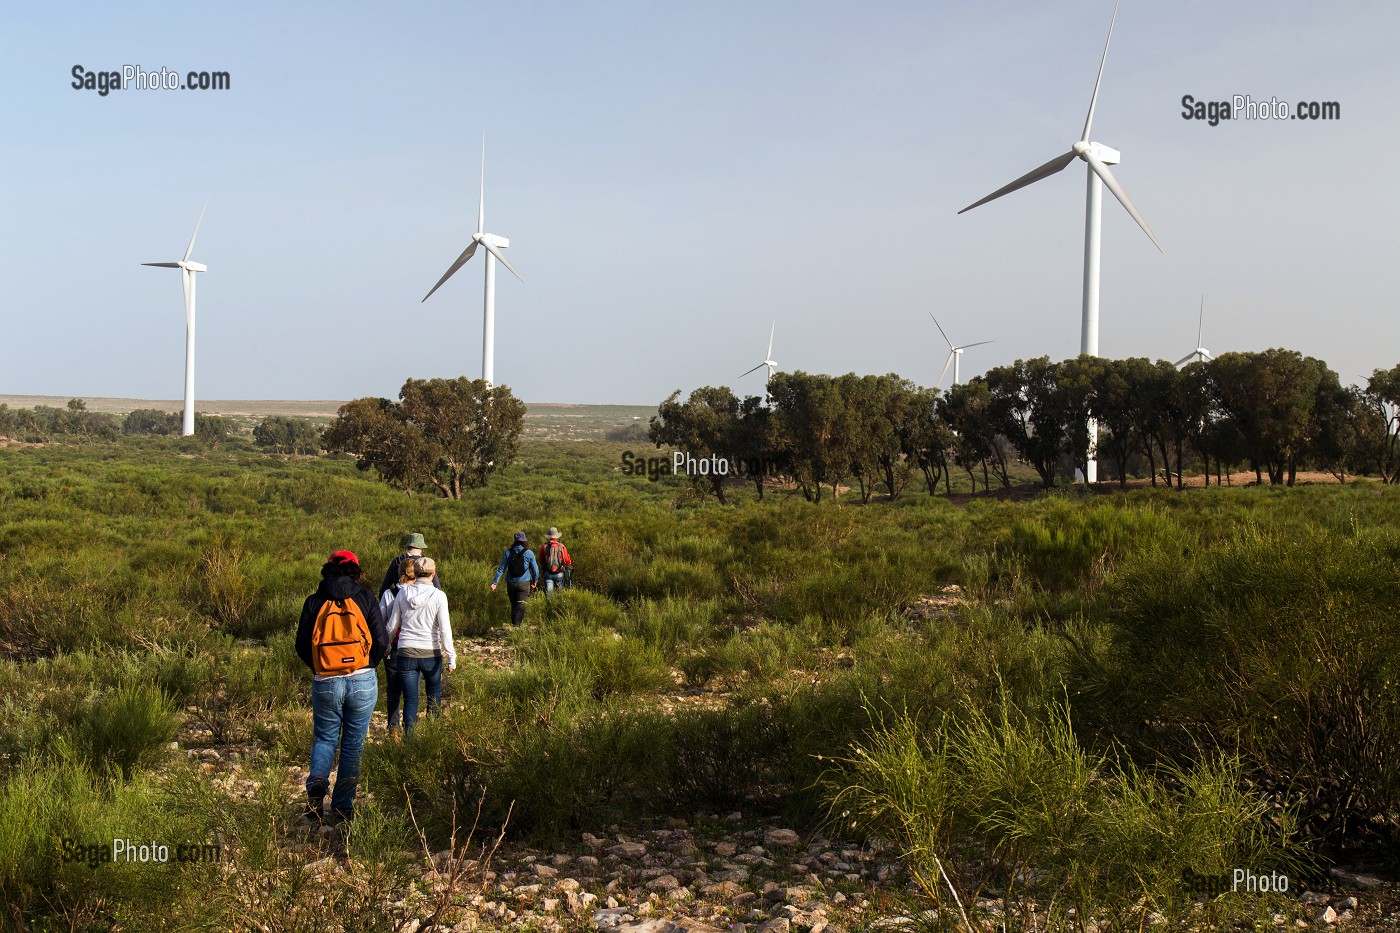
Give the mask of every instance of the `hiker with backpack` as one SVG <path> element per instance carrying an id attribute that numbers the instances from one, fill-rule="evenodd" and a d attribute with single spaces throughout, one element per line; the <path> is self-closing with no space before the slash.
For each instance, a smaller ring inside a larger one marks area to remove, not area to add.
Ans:
<path id="1" fill-rule="evenodd" d="M 427 684 L 429 712 L 437 713 L 441 699 L 441 681 L 445 659 L 447 672 L 455 671 L 456 655 L 446 594 L 433 586 L 436 575 L 435 561 L 427 557 L 419 557 L 411 562 L 413 579 L 409 583 L 407 571 L 403 577 L 405 581 L 392 605 L 387 624 L 389 638 L 396 639 L 397 671 L 403 698 L 403 727 L 406 735 L 414 729 L 418 717 L 420 682 Z"/>
<path id="2" fill-rule="evenodd" d="M 378 593 L 381 612 L 387 623 L 389 612 L 405 578 L 411 583 L 414 578 L 414 560 L 422 555 L 427 546 L 424 536 L 419 531 L 407 534 L 402 542 L 403 552 L 393 560 L 387 569 Z M 397 672 L 397 655 L 395 643 L 391 641 L 384 658 L 386 697 L 387 726 L 391 740 L 397 738 L 399 725 L 402 694 L 401 681 Z M 441 591 L 440 573 L 435 573 L 432 578 L 433 587 Z"/>
<path id="3" fill-rule="evenodd" d="M 321 569 L 322 579 L 316 591 L 304 602 L 296 637 L 296 652 L 312 671 L 313 742 L 306 788 L 308 800 L 307 816 L 317 821 L 324 819 L 323 801 L 329 789 L 329 776 L 339 750 L 338 772 L 331 801 L 331 820 L 338 822 L 352 820 L 362 752 L 379 689 L 374 669 L 388 647 L 387 633 L 376 601 L 361 584 L 362 572 L 357 556 L 349 550 L 333 552 Z"/>
<path id="4" fill-rule="evenodd" d="M 560 535 L 558 528 L 551 526 L 547 532 L 547 540 L 540 550 L 538 559 L 541 569 L 544 591 L 547 596 L 556 588 L 564 588 L 571 583 L 572 563 L 568 551 L 559 539 Z"/>
<path id="5" fill-rule="evenodd" d="M 528 546 L 526 532 L 517 530 L 514 534 L 512 545 L 506 549 L 496 570 L 490 588 L 494 593 L 502 576 L 505 574 L 511 609 L 511 623 L 518 626 L 524 621 L 525 601 L 536 586 L 539 578 L 539 566 L 534 553 Z"/>

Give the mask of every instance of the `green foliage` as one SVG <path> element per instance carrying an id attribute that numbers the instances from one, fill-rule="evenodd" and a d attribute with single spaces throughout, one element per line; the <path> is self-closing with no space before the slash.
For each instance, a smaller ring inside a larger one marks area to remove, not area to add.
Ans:
<path id="1" fill-rule="evenodd" d="M 968 703 L 947 721 L 930 723 L 905 712 L 891 716 L 825 776 L 830 817 L 837 826 L 875 832 L 898 843 L 924 893 L 944 912 L 976 908 L 978 894 L 999 891 L 1002 909 L 1024 923 L 1039 913 L 1038 924 L 1062 930 L 1092 919 L 1102 929 L 1138 929 L 1155 913 L 1172 920 L 1188 916 L 1193 878 L 1225 877 L 1234 867 L 1249 866 L 1256 872 L 1279 869 L 1297 879 L 1305 864 L 1284 819 L 1279 829 L 1264 821 L 1269 803 L 1241 789 L 1240 765 L 1229 758 L 1204 758 L 1189 769 L 1154 773 L 1082 747 L 1075 736 L 1066 706 L 1056 703 L 1031 716 L 1002 696 L 991 712 Z"/>
<path id="2" fill-rule="evenodd" d="M 1154 744 L 1171 737 L 1188 754 L 1198 745 L 1237 752 L 1272 782 L 1302 790 L 1309 829 L 1336 844 L 1400 807 L 1400 764 L 1390 750 L 1400 744 L 1400 634 L 1391 622 L 1400 610 L 1400 595 L 1392 583 L 1400 572 L 1400 550 L 1391 534 L 1364 537 L 1317 530 L 1287 535 L 1245 529 L 1203 554 L 1189 551 L 1153 554 L 1109 585 L 1102 611 L 1118 644 L 1111 661 L 1086 666 L 1087 679 L 1105 688 L 1098 709 L 1116 714 L 1109 729 Z M 1157 735 L 1140 735 L 1129 723 L 1155 722 Z"/>
<path id="3" fill-rule="evenodd" d="M 492 474 L 505 470 L 517 457 L 525 407 L 505 386 L 490 387 L 484 380 L 453 379 L 407 380 L 400 392 L 400 403 L 366 397 L 343 405 L 336 420 L 322 438 L 328 450 L 353 453 L 360 469 L 374 469 L 386 482 L 410 492 L 420 488 L 435 488 L 444 498 L 460 499 L 465 490 L 484 487 Z"/>
<path id="4" fill-rule="evenodd" d="M 253 432 L 254 442 L 264 448 L 280 454 L 314 454 L 320 449 L 320 435 L 314 424 L 307 419 L 273 415 L 264 419 L 255 426 Z"/>

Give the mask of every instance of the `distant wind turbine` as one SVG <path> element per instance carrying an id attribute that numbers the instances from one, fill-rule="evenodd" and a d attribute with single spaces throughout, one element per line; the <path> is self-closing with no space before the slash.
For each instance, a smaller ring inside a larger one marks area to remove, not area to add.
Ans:
<path id="1" fill-rule="evenodd" d="M 767 352 L 763 361 L 740 376 L 741 379 L 761 368 L 767 367 L 767 376 L 765 384 L 765 392 L 768 384 L 771 382 L 777 363 L 772 358 L 772 351 L 776 322 L 775 320 L 770 330 L 770 340 Z"/>
<path id="2" fill-rule="evenodd" d="M 1203 361 L 1207 361 L 1212 358 L 1210 352 L 1202 346 L 1203 320 L 1203 295 L 1201 299 L 1200 313 L 1198 321 L 1198 336 L 1196 349 L 1181 359 L 1177 361 L 1175 365 L 1179 367 L 1194 359 Z"/>
<path id="3" fill-rule="evenodd" d="M 949 367 L 953 368 L 953 386 L 960 384 L 960 361 L 962 353 L 967 349 L 976 346 L 989 344 L 995 341 L 982 341 L 960 346 L 955 346 L 934 316 L 930 313 L 931 318 L 951 350 L 943 369 L 940 373 L 936 385 L 941 387 L 943 379 L 947 374 Z"/>
<path id="4" fill-rule="evenodd" d="M 487 251 L 485 266 L 482 378 L 490 386 L 494 385 L 494 329 L 495 307 L 495 261 L 499 260 L 522 284 L 524 280 L 499 250 L 510 247 L 508 238 L 485 232 L 484 223 L 484 185 L 485 141 L 483 137 L 481 179 L 477 231 L 468 247 L 464 250 L 422 300 L 424 302 L 456 272 L 472 258 L 479 245 Z"/>
<path id="5" fill-rule="evenodd" d="M 1100 255 L 1101 251 L 1101 184 L 1106 185 L 1153 243 L 1161 251 L 1161 245 L 1108 166 L 1120 163 L 1121 155 L 1119 151 L 1090 140 L 1091 127 L 1118 6 L 1116 2 L 1082 134 L 1069 151 L 1056 157 L 958 212 L 960 214 L 1061 171 L 1077 158 L 1086 163 L 1087 178 L 1081 348 L 1081 355 L 1098 356 Z M 1087 482 L 1096 482 L 1096 463 L 1091 450 L 1086 477 Z M 1091 421 L 1091 445 L 1097 428 Z"/>
<path id="6" fill-rule="evenodd" d="M 186 326 L 185 374 L 182 422 L 182 436 L 194 435 L 194 393 L 196 306 L 196 273 L 207 272 L 207 265 L 189 260 L 208 201 L 206 200 L 187 248 L 181 260 L 173 262 L 142 263 L 145 266 L 180 269 L 182 273 Z"/>

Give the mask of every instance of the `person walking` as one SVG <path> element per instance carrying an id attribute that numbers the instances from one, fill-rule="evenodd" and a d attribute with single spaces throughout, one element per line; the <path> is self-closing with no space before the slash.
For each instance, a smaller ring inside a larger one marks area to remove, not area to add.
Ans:
<path id="1" fill-rule="evenodd" d="M 424 535 L 419 532 L 411 532 L 404 537 L 401 546 L 404 551 L 392 561 L 386 570 L 385 574 L 378 591 L 378 595 L 382 598 L 384 591 L 396 587 L 402 574 L 404 562 L 423 556 L 427 546 Z M 434 584 L 437 589 L 443 589 L 440 571 L 434 578 Z"/>
<path id="2" fill-rule="evenodd" d="M 406 535 L 402 542 L 403 552 L 392 561 L 386 571 L 378 593 L 382 615 L 387 621 L 389 609 L 398 593 L 406 570 L 411 582 L 414 560 L 422 555 L 427 546 L 423 533 L 413 532 Z M 397 672 L 397 653 L 392 641 L 384 657 L 387 726 L 391 740 L 396 739 L 399 725 L 402 694 L 401 681 Z M 433 586 L 441 591 L 440 573 L 433 576 Z"/>
<path id="3" fill-rule="evenodd" d="M 490 588 L 494 593 L 502 576 L 506 576 L 507 588 L 511 609 L 511 624 L 518 625 L 524 621 L 525 601 L 536 586 L 539 578 L 539 566 L 534 553 L 528 546 L 526 532 L 517 530 L 514 534 L 512 545 L 506 549 L 494 575 Z"/>
<path id="4" fill-rule="evenodd" d="M 556 588 L 564 588 L 569 581 L 572 571 L 571 558 L 567 549 L 560 540 L 559 530 L 551 525 L 546 534 L 547 540 L 541 548 L 538 557 L 545 592 L 547 596 Z"/>
<path id="5" fill-rule="evenodd" d="M 446 594 L 433 586 L 436 570 L 434 559 L 419 556 L 412 563 L 414 580 L 404 583 L 393 603 L 387 625 L 389 637 L 397 640 L 397 671 L 403 695 L 403 727 L 406 735 L 413 730 L 418 718 L 420 683 L 427 686 L 429 712 L 438 713 L 441 700 L 441 682 L 445 660 L 448 673 L 456 670 L 456 655 Z"/>
<path id="6" fill-rule="evenodd" d="M 388 637 L 376 601 L 360 583 L 363 575 L 357 556 L 349 550 L 334 551 L 321 569 L 321 581 L 316 591 L 304 601 L 296 636 L 296 652 L 312 671 L 313 742 L 306 788 L 308 800 L 307 816 L 317 821 L 324 819 L 324 799 L 330 787 L 329 776 L 339 751 L 339 764 L 331 801 L 331 819 L 338 822 L 352 819 L 363 747 L 379 689 L 374 669 L 388 648 Z"/>

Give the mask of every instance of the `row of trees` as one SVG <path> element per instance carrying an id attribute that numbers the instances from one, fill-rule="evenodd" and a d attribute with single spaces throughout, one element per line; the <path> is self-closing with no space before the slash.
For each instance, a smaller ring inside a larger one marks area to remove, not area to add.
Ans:
<path id="1" fill-rule="evenodd" d="M 504 386 L 490 387 L 484 380 L 452 379 L 406 380 L 396 402 L 371 396 L 354 400 L 339 408 L 337 418 L 321 436 L 325 449 L 353 454 L 360 470 L 373 470 L 382 480 L 409 493 L 431 489 L 449 499 L 460 499 L 464 490 L 484 486 L 492 474 L 506 468 L 517 456 L 526 406 Z"/>
<path id="2" fill-rule="evenodd" d="M 69 400 L 64 408 L 42 405 L 29 409 L 11 409 L 0 403 L 0 435 L 34 443 L 57 441 L 113 440 L 122 435 L 179 435 L 181 427 L 180 414 L 151 409 L 136 409 L 123 417 L 110 413 L 88 411 L 85 399 L 76 398 Z M 228 426 L 221 416 L 196 414 L 195 435 L 203 441 L 218 443 L 228 434 Z"/>
<path id="3" fill-rule="evenodd" d="M 1400 367 L 1375 372 L 1365 388 L 1344 387 L 1325 363 L 1293 351 L 1274 349 L 1252 353 L 1231 353 L 1181 368 L 1159 360 L 1080 357 L 1057 363 L 1043 357 L 1000 367 L 942 394 L 894 376 L 775 374 L 769 385 L 769 404 L 753 396 L 740 401 L 727 387 L 698 389 L 682 402 L 678 391 L 662 403 L 648 433 L 655 445 L 725 458 L 753 480 L 761 498 L 768 476 L 789 476 L 808 499 L 821 500 L 823 490 L 855 485 L 866 502 L 881 488 L 892 498 L 900 497 L 913 477 L 921 474 L 931 494 L 940 482 L 949 490 L 951 470 L 963 469 L 975 485 L 1011 484 L 1010 463 L 1024 461 L 1048 488 L 1096 456 L 1103 472 L 1124 483 L 1135 474 L 1181 486 L 1188 469 L 1227 481 L 1231 470 L 1246 465 L 1258 482 L 1292 485 L 1300 468 L 1327 470 L 1343 481 L 1348 474 L 1367 473 L 1395 483 L 1400 466 L 1397 409 L 1400 405 Z M 723 500 L 724 476 L 695 477 Z"/>

